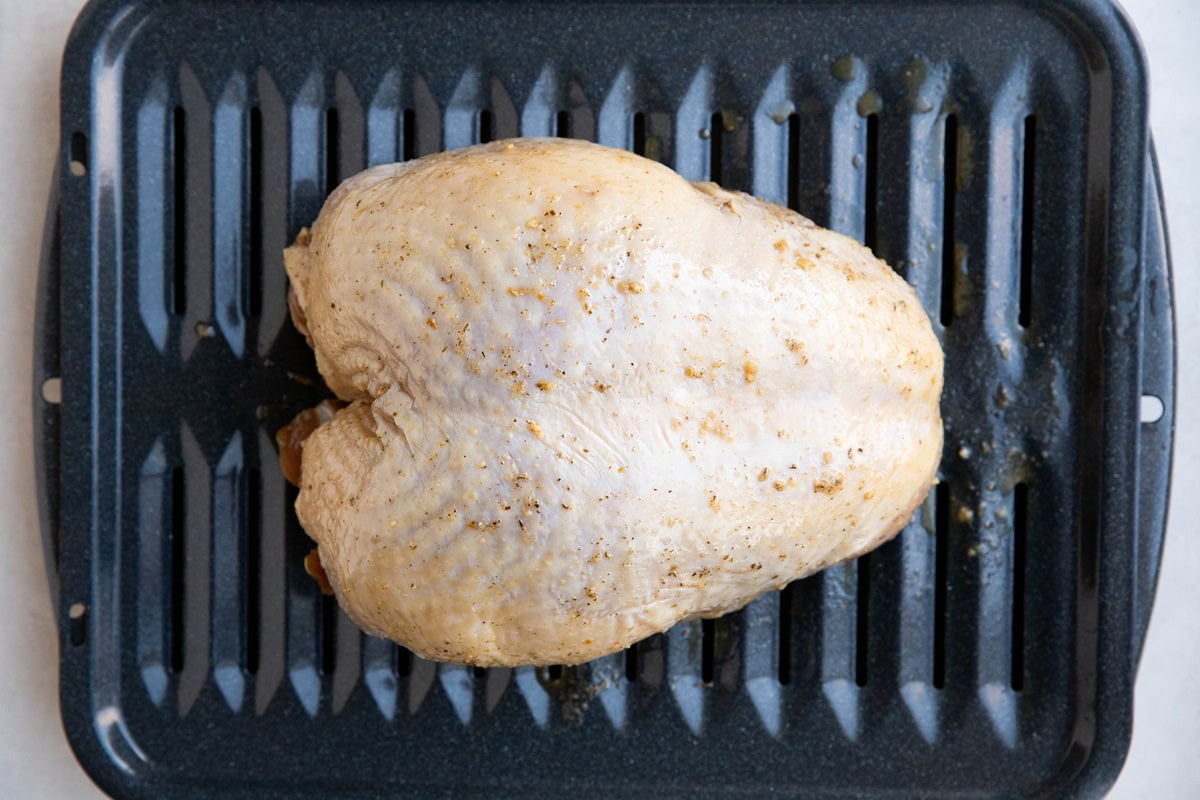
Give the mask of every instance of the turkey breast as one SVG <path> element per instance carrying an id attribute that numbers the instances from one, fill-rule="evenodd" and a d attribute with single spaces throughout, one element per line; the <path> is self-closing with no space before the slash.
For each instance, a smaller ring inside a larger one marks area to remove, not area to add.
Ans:
<path id="1" fill-rule="evenodd" d="M 899 531 L 933 485 L 941 452 L 942 352 L 912 288 L 860 244 L 776 205 L 710 184 L 690 184 L 666 167 L 625 151 L 564 139 L 515 139 L 370 169 L 346 181 L 330 196 L 315 223 L 285 253 L 296 322 L 307 335 L 327 385 L 348 404 L 304 441 L 297 512 L 344 610 L 369 633 L 393 639 L 426 658 L 485 666 L 582 662 L 626 647 L 685 618 L 721 615 L 767 591 L 876 547 Z"/>

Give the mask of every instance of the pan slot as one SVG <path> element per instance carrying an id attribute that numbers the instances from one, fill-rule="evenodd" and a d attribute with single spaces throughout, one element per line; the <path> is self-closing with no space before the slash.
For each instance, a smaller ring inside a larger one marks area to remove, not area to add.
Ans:
<path id="1" fill-rule="evenodd" d="M 484 687 L 484 699 L 486 712 L 490 715 L 494 713 L 509 687 L 512 684 L 514 669 L 499 667 L 483 670 L 483 674 L 477 676 L 477 683 L 482 683 Z M 531 695 L 521 692 L 528 704 Z M 547 712 L 550 707 L 547 702 Z"/>
<path id="2" fill-rule="evenodd" d="M 366 150 L 368 121 L 360 100 L 348 76 L 343 72 L 336 73 L 333 106 L 337 108 L 336 127 L 336 175 L 338 182 L 331 185 L 335 190 L 342 180 L 362 171 L 366 165 Z"/>
<path id="3" fill-rule="evenodd" d="M 478 129 L 478 135 L 477 139 L 479 143 L 487 143 L 492 141 L 494 136 L 494 123 L 493 112 L 488 109 L 479 110 L 477 123 Z"/>
<path id="4" fill-rule="evenodd" d="M 563 666 L 555 664 L 556 665 L 549 665 L 546 669 L 546 679 L 549 681 L 558 681 L 563 677 L 564 671 Z"/>
<path id="5" fill-rule="evenodd" d="M 945 119 L 943 165 L 943 224 L 942 247 L 942 276 L 940 312 L 940 321 L 943 326 L 949 326 L 955 315 L 955 284 L 956 262 L 955 211 L 958 175 L 958 123 L 955 115 L 950 115 Z"/>
<path id="6" fill-rule="evenodd" d="M 595 695 L 614 730 L 624 729 L 628 715 L 629 683 L 624 674 L 625 655 L 618 652 L 598 658 L 590 662 L 579 686 L 589 694 Z"/>
<path id="7" fill-rule="evenodd" d="M 365 139 L 365 166 L 371 167 L 401 161 L 405 139 L 404 122 L 405 111 L 400 106 L 400 85 L 396 69 L 389 69 L 382 77 L 369 100 L 364 114 L 362 109 L 356 109 L 365 128 L 362 132 Z M 343 82 L 339 73 L 335 94 L 339 96 L 347 96 L 347 101 L 353 105 L 358 106 L 358 97 L 349 81 Z"/>
<path id="8" fill-rule="evenodd" d="M 246 600 L 245 615 L 246 624 L 245 645 L 245 667 L 250 675 L 258 672 L 261 617 L 260 612 L 261 597 L 260 590 L 262 579 L 261 568 L 262 494 L 262 479 L 259 469 L 251 468 L 246 472 L 245 483 L 246 535 L 246 566 L 245 573 L 246 587 L 245 596 Z"/>
<path id="9" fill-rule="evenodd" d="M 638 645 L 639 644 L 635 643 L 625 650 L 625 663 L 624 663 L 626 679 L 631 683 L 636 682 L 639 670 Z"/>
<path id="10" fill-rule="evenodd" d="M 948 541 L 950 498 L 950 489 L 946 483 L 939 483 L 935 488 L 935 561 L 934 594 L 933 686 L 938 689 L 945 687 L 946 646 Z"/>
<path id="11" fill-rule="evenodd" d="M 665 635 L 660 633 L 647 638 L 637 643 L 637 679 L 641 684 L 657 689 L 662 685 L 665 670 L 664 666 Z"/>
<path id="12" fill-rule="evenodd" d="M 578 84 L 570 83 L 568 90 L 568 98 L 569 110 L 564 113 L 568 113 L 568 125 L 567 134 L 570 138 L 588 141 L 595 141 L 597 136 L 596 115 L 588 103 L 588 99 Z"/>
<path id="13" fill-rule="evenodd" d="M 403 111 L 402 127 L 401 157 L 404 162 L 417 158 L 417 146 L 416 113 L 414 109 L 408 108 Z"/>
<path id="14" fill-rule="evenodd" d="M 339 127 L 338 112 L 336 108 L 330 108 L 326 111 L 325 120 L 325 163 L 324 176 L 325 180 L 324 193 L 327 197 L 340 183 L 339 169 Z"/>
<path id="15" fill-rule="evenodd" d="M 281 498 L 285 522 L 283 539 L 284 553 L 285 618 L 282 626 L 285 640 L 286 674 L 296 697 L 309 717 L 315 716 L 320 705 L 321 689 L 321 675 L 327 651 L 332 658 L 333 648 L 324 646 L 322 634 L 333 625 L 323 614 L 322 596 L 315 581 L 304 568 L 304 559 L 312 551 L 312 543 L 303 530 L 294 512 L 298 490 L 289 483 L 284 483 Z"/>
<path id="16" fill-rule="evenodd" d="M 335 598 L 330 595 L 321 595 L 320 600 L 320 660 L 319 671 L 322 676 L 332 676 L 336 666 L 337 642 L 337 616 L 338 608 Z"/>
<path id="17" fill-rule="evenodd" d="M 250 577 L 248 573 L 249 550 L 252 546 L 248 508 L 249 482 L 245 464 L 248 457 L 241 432 L 233 432 L 212 474 L 209 502 L 210 525 L 206 533 L 210 543 L 209 563 L 211 584 L 209 610 L 210 641 L 213 679 L 230 709 L 236 712 L 241 709 L 245 694 L 246 660 L 249 651 L 247 606 Z"/>
<path id="18" fill-rule="evenodd" d="M 165 354 L 174 310 L 174 300 L 171 290 L 174 254 L 171 250 L 173 233 L 171 221 L 173 159 L 171 130 L 173 106 L 167 103 L 168 90 L 164 80 L 156 78 L 137 113 L 136 132 L 136 191 L 138 210 L 135 221 L 137 249 L 136 264 L 137 312 L 157 351 Z M 165 472 L 162 479 L 166 487 L 167 477 Z"/>
<path id="19" fill-rule="evenodd" d="M 476 666 L 472 668 L 472 673 L 474 678 L 481 680 L 485 678 L 487 674 L 487 669 L 483 667 Z"/>
<path id="20" fill-rule="evenodd" d="M 752 601 L 741 612 L 737 630 L 740 643 L 740 666 L 722 671 L 722 684 L 735 674 L 740 677 L 751 702 L 764 729 L 774 736 L 780 732 L 783 708 L 779 663 L 779 627 L 781 619 L 780 607 L 782 592 L 767 592 Z"/>
<path id="21" fill-rule="evenodd" d="M 646 117 L 644 112 L 638 111 L 633 115 L 632 134 L 632 148 L 635 153 L 639 155 L 645 156 L 646 152 Z"/>
<path id="22" fill-rule="evenodd" d="M 362 639 L 361 650 L 362 678 L 366 686 L 384 717 L 389 720 L 394 718 L 398 698 L 397 663 L 397 647 L 389 640 L 367 636 Z"/>
<path id="23" fill-rule="evenodd" d="M 337 158 L 328 158 L 330 126 L 336 139 L 336 115 L 328 113 L 326 95 L 319 76 L 312 72 L 299 88 L 296 96 L 285 102 L 272 85 L 270 95 L 261 96 L 262 106 L 275 108 L 282 118 L 270 113 L 264 121 L 275 119 L 280 123 L 276 128 L 278 134 L 286 137 L 286 168 L 280 177 L 286 187 L 285 206 L 284 246 L 291 244 L 300 228 L 311 225 L 321 209 L 329 180 L 325 170 L 331 161 L 336 172 Z M 269 141 L 280 141 L 272 136 Z"/>
<path id="24" fill-rule="evenodd" d="M 413 671 L 415 655 L 407 648 L 392 644 L 395 651 L 396 673 L 400 678 L 407 678 Z"/>
<path id="25" fill-rule="evenodd" d="M 931 745 L 937 742 L 939 725 L 938 710 L 943 701 L 934 685 L 935 672 L 936 582 L 937 542 L 935 517 L 937 504 L 936 489 L 931 489 L 897 538 L 895 545 L 887 547 L 881 554 L 887 566 L 876 574 L 875 595 L 877 656 L 885 652 L 889 673 L 894 662 L 899 693 L 912 722 L 923 740 Z M 887 633 L 898 628 L 896 637 Z"/>
<path id="26" fill-rule="evenodd" d="M 186 125 L 185 112 L 182 106 L 176 106 L 173 111 L 172 126 L 172 152 L 173 162 L 172 187 L 173 191 L 172 216 L 173 245 L 172 306 L 175 314 L 181 316 L 186 312 L 186 245 L 187 193 L 186 176 L 187 170 L 186 147 Z"/>
<path id="27" fill-rule="evenodd" d="M 801 119 L 798 113 L 792 113 L 788 118 L 787 143 L 787 203 L 789 209 L 800 211 L 801 171 L 800 167 L 801 129 Z"/>
<path id="28" fill-rule="evenodd" d="M 219 333 L 236 357 L 241 358 L 245 352 L 251 275 L 250 192 L 253 168 L 250 157 L 250 113 L 246 100 L 246 83 L 243 75 L 237 73 L 230 77 L 212 108 L 209 124 L 205 126 L 206 142 L 193 141 L 193 158 L 198 150 L 203 161 L 209 201 L 201 205 L 193 196 L 192 233 L 196 232 L 196 223 L 208 222 L 208 230 L 204 231 L 206 257 L 191 259 L 191 274 L 199 279 L 191 288 L 192 298 L 197 298 L 197 288 L 203 287 L 210 298 L 205 316 L 193 328 L 201 339 Z M 193 175 L 192 187 L 198 186 Z M 232 483 L 229 491 L 237 489 Z"/>
<path id="29" fill-rule="evenodd" d="M 857 588 L 856 597 L 855 683 L 861 687 L 867 685 L 869 654 L 868 646 L 869 638 L 869 630 L 870 576 L 871 554 L 865 554 L 857 559 Z"/>
<path id="30" fill-rule="evenodd" d="M 177 630 L 183 650 L 177 686 L 179 712 L 182 717 L 189 712 L 214 674 L 210 668 L 214 652 L 213 648 L 214 577 L 222 575 L 213 558 L 222 555 L 214 547 L 214 522 L 223 519 L 214 516 L 214 477 L 205 454 L 190 427 L 185 423 L 180 426 L 180 463 L 185 466 L 186 473 L 180 486 L 181 492 L 180 503 L 174 513 L 178 515 L 181 540 L 178 577 L 182 588 L 180 625 Z M 240 634 L 241 620 L 232 620 L 235 636 Z M 241 587 L 235 582 L 234 590 Z"/>
<path id="31" fill-rule="evenodd" d="M 701 625 L 701 682 L 707 685 L 713 683 L 715 671 L 715 653 L 716 631 L 714 619 L 703 619 Z"/>
<path id="32" fill-rule="evenodd" d="M 781 685 L 787 685 L 791 682 L 792 664 L 792 620 L 795 591 L 794 584 L 789 584 L 779 594 L 778 660 L 778 680 Z"/>
<path id="33" fill-rule="evenodd" d="M 723 117 L 719 111 L 711 115 L 709 127 L 710 134 L 709 139 L 709 180 L 720 185 L 723 178 L 723 141 L 725 131 Z"/>
<path id="34" fill-rule="evenodd" d="M 175 467 L 171 474 L 170 508 L 170 665 L 172 673 L 177 674 L 183 672 L 184 662 L 185 555 L 185 496 L 184 473 L 182 467 Z"/>
<path id="35" fill-rule="evenodd" d="M 484 107 L 480 114 L 481 142 L 499 141 L 517 136 L 521 127 L 520 117 L 513 101 L 499 76 L 493 75 L 488 82 L 489 88 L 481 101 Z M 546 112 L 548 115 L 552 106 L 547 106 Z"/>
<path id="36" fill-rule="evenodd" d="M 270 434 L 262 427 L 258 430 L 254 463 L 259 465 L 251 472 L 252 480 L 249 506 L 252 524 L 257 524 L 256 537 L 253 541 L 247 572 L 251 577 L 254 596 L 249 602 L 253 615 L 251 624 L 257 625 L 257 636 L 247 636 L 256 657 L 254 713 L 261 715 L 276 693 L 286 670 L 287 589 L 286 584 L 287 557 L 286 553 L 287 517 L 295 514 L 284 502 L 287 485 L 274 461 L 274 426 L 264 426 L 270 428 Z"/>
<path id="37" fill-rule="evenodd" d="M 1029 494 L 1027 484 L 1022 482 L 1014 486 L 1013 507 L 1013 573 L 1012 596 L 1012 643 L 1011 685 L 1014 691 L 1022 691 L 1024 683 L 1025 616 L 1026 555 Z"/>
<path id="38" fill-rule="evenodd" d="M 704 620 L 690 620 L 677 623 L 663 635 L 666 652 L 666 667 L 668 686 L 678 712 L 693 734 L 699 736 L 702 730 L 706 701 L 702 678 L 702 670 L 704 642 Z"/>
<path id="39" fill-rule="evenodd" d="M 249 120 L 249 155 L 248 162 L 249 184 L 249 267 L 247 271 L 247 303 L 249 315 L 255 317 L 261 315 L 262 305 L 263 256 L 262 208 L 263 202 L 263 184 L 262 115 L 258 106 L 250 109 Z"/>
<path id="40" fill-rule="evenodd" d="M 277 88 L 266 73 L 260 69 L 254 91 L 259 109 L 260 142 L 259 159 L 260 194 L 259 211 L 260 259 L 257 285 L 259 302 L 257 323 L 254 335 L 253 350 L 261 359 L 277 346 L 280 330 L 293 330 L 287 311 L 286 294 L 288 282 L 281 272 L 270 268 L 275 261 L 272 255 L 280 252 L 292 241 L 288 238 L 290 195 L 296 188 L 289 188 L 289 164 L 297 159 L 288 129 L 289 111 Z M 268 512 L 268 518 L 275 518 L 274 512 Z M 311 223 L 310 218 L 299 224 Z"/>
<path id="41" fill-rule="evenodd" d="M 88 169 L 88 146 L 87 137 L 81 131 L 75 131 L 71 137 L 69 149 L 69 170 L 72 175 L 78 177 L 86 176 Z"/>
<path id="42" fill-rule="evenodd" d="M 136 563 L 137 585 L 137 658 L 143 683 L 153 703 L 161 706 L 166 690 L 170 668 L 170 576 L 171 470 L 162 440 L 157 438 L 139 469 L 137 493 L 137 556 Z"/>
<path id="43" fill-rule="evenodd" d="M 548 66 L 541 71 L 526 97 L 517 121 L 519 134 L 526 136 L 568 137 L 569 113 L 563 109 L 558 77 L 553 69 Z M 493 94 L 500 94 L 502 102 L 507 96 L 500 85 L 493 84 Z"/>
<path id="44" fill-rule="evenodd" d="M 1022 174 L 1022 214 L 1020 256 L 1020 277 L 1018 323 L 1022 327 L 1028 327 L 1031 320 L 1035 214 L 1036 204 L 1036 142 L 1037 120 L 1035 115 L 1028 115 L 1024 123 L 1024 148 Z"/>
<path id="45" fill-rule="evenodd" d="M 820 684 L 824 700 L 845 737 L 854 741 L 858 736 L 860 724 L 860 693 L 857 671 L 857 631 L 859 627 L 856 603 L 858 579 L 856 561 L 838 563 L 820 572 L 817 584 L 819 591 L 812 596 L 812 606 L 805 602 L 800 608 L 812 608 L 818 629 Z M 810 596 L 802 589 L 806 602 Z"/>
<path id="46" fill-rule="evenodd" d="M 412 99 L 414 115 L 413 157 L 419 157 L 435 153 L 442 149 L 442 142 L 452 134 L 457 134 L 456 130 L 447 127 L 453 108 L 446 108 L 446 120 L 442 116 L 443 109 L 434 95 L 427 81 L 419 74 L 413 77 L 412 90 Z"/>
<path id="47" fill-rule="evenodd" d="M 334 715 L 342 712 L 359 681 L 361 673 L 362 643 L 364 635 L 356 625 L 337 606 L 335 601 L 334 605 L 336 610 L 334 624 L 337 629 L 335 644 L 335 652 L 331 673 L 331 710 Z"/>
<path id="48" fill-rule="evenodd" d="M 878 244 L 879 166 L 879 114 L 869 114 L 866 119 L 865 187 L 864 210 L 864 235 L 863 242 L 866 247 L 874 252 Z"/>

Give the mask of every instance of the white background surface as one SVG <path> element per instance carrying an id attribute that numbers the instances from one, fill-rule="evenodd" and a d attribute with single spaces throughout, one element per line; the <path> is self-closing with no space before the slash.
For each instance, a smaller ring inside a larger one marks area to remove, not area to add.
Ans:
<path id="1" fill-rule="evenodd" d="M 0 245 L 0 406 L 9 414 L 0 430 L 0 639 L 0 798 L 84 798 L 101 797 L 71 756 L 59 721 L 57 691 L 57 650 L 37 519 L 30 408 L 34 298 L 44 211 L 58 135 L 58 85 L 61 50 L 82 0 L 0 0 L 0 230 L 8 242 Z M 1200 48 L 1194 39 L 1200 28 L 1200 2 L 1189 0 L 1129 0 L 1125 4 L 1143 38 L 1150 62 L 1153 130 L 1158 144 L 1175 268 L 1176 307 L 1179 314 L 1179 400 L 1173 496 L 1159 592 L 1137 683 L 1133 744 L 1112 798 L 1200 799 L 1200 608 L 1194 583 L 1200 573 L 1200 541 L 1191 529 L 1200 512 L 1200 420 L 1191 401 L 1200 387 L 1200 228 L 1200 149 L 1193 140 L 1200 130 Z"/>

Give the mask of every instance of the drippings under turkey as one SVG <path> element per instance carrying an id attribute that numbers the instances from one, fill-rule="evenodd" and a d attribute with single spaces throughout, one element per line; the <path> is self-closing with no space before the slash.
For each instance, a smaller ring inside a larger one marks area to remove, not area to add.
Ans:
<path id="1" fill-rule="evenodd" d="M 428 658 L 483 666 L 578 663 L 611 653 L 688 617 L 721 615 L 797 578 L 878 547 L 902 527 L 934 483 L 941 450 L 942 353 L 911 287 L 861 245 L 778 206 L 710 184 L 691 184 L 662 165 L 624 151 L 562 139 L 514 139 L 370 169 L 344 182 L 285 255 L 295 323 L 308 337 L 328 387 L 347 403 L 303 441 L 297 512 L 345 612 L 371 634 L 387 637 Z"/>

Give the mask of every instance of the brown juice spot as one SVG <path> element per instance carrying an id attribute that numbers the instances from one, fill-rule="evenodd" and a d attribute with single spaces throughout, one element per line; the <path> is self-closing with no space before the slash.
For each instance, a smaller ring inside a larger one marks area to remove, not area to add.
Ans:
<path id="1" fill-rule="evenodd" d="M 323 595 L 333 595 L 334 591 L 321 560 L 318 548 L 315 548 L 307 554 L 304 560 L 304 565 L 306 573 L 312 577 L 317 583 Z"/>

